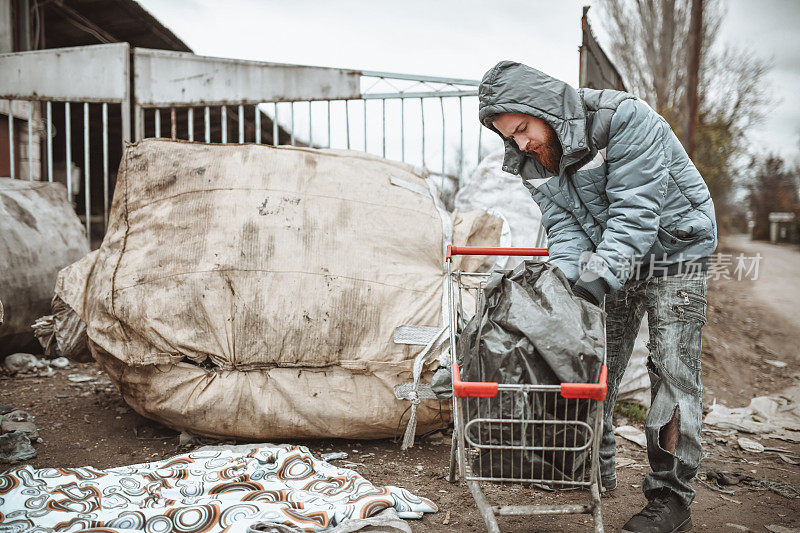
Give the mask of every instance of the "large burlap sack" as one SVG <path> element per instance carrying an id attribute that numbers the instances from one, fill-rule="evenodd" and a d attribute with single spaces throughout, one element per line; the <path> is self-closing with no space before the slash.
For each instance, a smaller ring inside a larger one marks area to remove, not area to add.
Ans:
<path id="1" fill-rule="evenodd" d="M 0 302 L 0 357 L 22 349 L 35 348 L 36 342 L 31 325 L 40 316 L 49 313 L 50 305 L 57 274 L 61 269 L 79 259 L 88 252 L 88 245 L 82 225 L 67 199 L 66 190 L 62 184 L 4 178 L 0 178 Z"/>
<path id="2" fill-rule="evenodd" d="M 443 235 L 453 230 L 457 244 L 493 245 L 497 243 L 502 221 L 479 211 L 454 217 L 436 207 L 427 182 L 409 166 L 360 153 L 251 145 L 214 145 L 147 139 L 125 149 L 113 200 L 109 230 L 99 250 L 61 272 L 55 293 L 85 321 L 92 352 L 132 407 L 143 415 L 173 427 L 205 435 L 260 439 L 315 437 L 379 438 L 394 435 L 407 404 L 394 399 L 393 386 L 411 379 L 412 360 L 421 347 L 393 343 L 393 332 L 399 325 L 443 326 Z M 438 402 L 420 404 L 418 430 L 425 431 L 441 421 Z"/>

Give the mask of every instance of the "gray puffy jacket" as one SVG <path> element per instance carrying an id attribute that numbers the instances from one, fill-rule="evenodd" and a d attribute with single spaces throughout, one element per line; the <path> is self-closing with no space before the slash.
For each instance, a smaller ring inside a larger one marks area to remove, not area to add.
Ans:
<path id="1" fill-rule="evenodd" d="M 541 210 L 548 237 L 551 261 L 572 281 L 594 281 L 591 291 L 602 296 L 605 291 L 619 289 L 630 277 L 636 264 L 668 265 L 710 256 L 718 245 L 714 208 L 707 186 L 666 121 L 645 103 L 628 93 L 610 90 L 576 89 L 537 70 L 515 62 L 503 61 L 486 73 L 479 87 L 479 117 L 482 124 L 500 134 L 492 125 L 492 120 L 501 113 L 522 113 L 542 119 L 552 126 L 564 149 L 558 173 L 550 172 L 531 156 L 519 150 L 514 140 L 506 139 L 503 171 L 520 175 Z"/>

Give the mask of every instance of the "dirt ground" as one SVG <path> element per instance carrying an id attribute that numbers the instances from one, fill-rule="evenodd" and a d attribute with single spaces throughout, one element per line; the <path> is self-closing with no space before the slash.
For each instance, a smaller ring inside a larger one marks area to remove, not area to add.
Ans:
<path id="1" fill-rule="evenodd" d="M 141 462 L 148 459 L 164 458 L 188 450 L 179 445 L 178 432 L 147 420 L 127 407 L 114 387 L 93 363 L 76 363 L 47 377 L 0 375 L 0 403 L 26 410 L 34 416 L 43 442 L 36 445 L 38 456 L 27 463 L 35 467 L 75 467 L 89 465 L 101 468 Z M 796 297 L 776 304 L 764 296 L 764 287 L 782 287 L 795 293 L 799 292 L 800 252 L 779 248 L 778 255 L 795 259 L 786 266 L 783 262 L 775 279 L 760 281 L 710 280 L 709 287 L 708 325 L 704 328 L 703 355 L 704 404 L 709 407 L 714 400 L 732 407 L 747 405 L 752 397 L 779 391 L 800 381 L 800 327 L 795 316 L 787 317 L 786 301 L 797 302 Z M 449 451 L 449 434 L 437 433 L 403 453 L 394 441 L 297 441 L 316 454 L 327 451 L 347 451 L 357 470 L 376 485 L 398 485 L 435 501 L 441 511 L 410 523 L 414 532 L 454 531 L 477 532 L 486 530 L 471 496 L 464 483 L 450 484 L 446 480 Z M 735 494 L 721 494 L 696 481 L 697 496 L 693 509 L 694 531 L 767 531 L 767 525 L 800 528 L 800 498 L 789 498 L 774 491 L 735 487 Z M 704 431 L 704 457 L 700 470 L 747 474 L 759 480 L 783 481 L 800 490 L 800 467 L 785 462 L 774 453 L 751 454 L 738 449 L 735 436 L 722 436 Z M 639 487 L 648 468 L 645 450 L 632 443 L 618 439 L 619 455 L 632 464 L 618 469 L 620 488 L 603 497 L 603 513 L 607 531 L 616 531 L 646 503 Z M 507 504 L 576 502 L 588 495 L 580 491 L 547 493 L 517 486 L 488 485 L 485 492 L 493 504 Z M 536 518 L 500 518 L 501 531 L 529 531 L 558 532 L 568 530 L 591 531 L 589 516 Z M 764 439 L 764 446 L 787 449 L 800 456 L 800 444 Z M 728 252 L 751 251 L 744 240 L 728 240 Z M 777 360 L 789 363 L 784 369 L 769 365 L 764 360 Z M 768 254 L 763 263 L 769 266 L 770 245 L 757 245 Z M 74 375 L 91 376 L 91 381 L 76 382 Z"/>

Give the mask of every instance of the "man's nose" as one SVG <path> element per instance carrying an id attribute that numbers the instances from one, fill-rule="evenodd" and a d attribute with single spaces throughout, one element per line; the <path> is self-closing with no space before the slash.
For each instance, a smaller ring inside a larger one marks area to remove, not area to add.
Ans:
<path id="1" fill-rule="evenodd" d="M 527 140 L 524 136 L 520 135 L 520 136 L 515 137 L 515 140 L 518 145 L 518 146 L 521 151 L 525 151 L 525 150 L 527 146 Z"/>

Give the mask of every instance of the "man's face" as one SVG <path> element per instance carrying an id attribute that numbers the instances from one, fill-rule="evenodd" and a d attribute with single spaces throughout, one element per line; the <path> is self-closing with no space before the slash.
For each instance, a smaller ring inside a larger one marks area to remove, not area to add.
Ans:
<path id="1" fill-rule="evenodd" d="M 562 154 L 562 147 L 553 128 L 543 120 L 527 115 L 519 113 L 505 113 L 500 115 L 494 120 L 493 125 L 503 136 L 516 142 L 520 150 L 531 154 L 541 164 L 550 171 L 557 172 Z"/>

